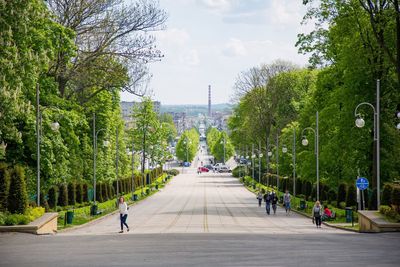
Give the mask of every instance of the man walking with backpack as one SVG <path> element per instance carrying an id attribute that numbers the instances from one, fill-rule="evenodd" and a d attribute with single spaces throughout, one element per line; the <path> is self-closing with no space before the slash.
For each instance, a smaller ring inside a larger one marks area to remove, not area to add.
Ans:
<path id="1" fill-rule="evenodd" d="M 271 196 L 271 200 L 272 206 L 274 212 L 274 216 L 276 213 L 278 199 L 277 194 L 273 191 Z"/>

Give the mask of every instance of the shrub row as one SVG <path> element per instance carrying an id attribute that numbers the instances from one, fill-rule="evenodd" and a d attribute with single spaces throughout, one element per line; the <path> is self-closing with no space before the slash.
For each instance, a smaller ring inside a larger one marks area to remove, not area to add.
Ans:
<path id="1" fill-rule="evenodd" d="M 179 174 L 179 171 L 176 169 L 170 169 L 165 172 L 169 175 L 176 176 Z"/>
<path id="2" fill-rule="evenodd" d="M 26 186 L 25 171 L 24 167 L 20 166 L 21 165 L 9 166 L 4 163 L 0 163 L 0 211 L 14 213 L 24 214 L 28 206 L 28 198 Z"/>

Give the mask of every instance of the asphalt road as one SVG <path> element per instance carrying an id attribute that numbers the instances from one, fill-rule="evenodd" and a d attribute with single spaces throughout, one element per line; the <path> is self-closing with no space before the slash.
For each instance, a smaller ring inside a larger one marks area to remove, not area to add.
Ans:
<path id="1" fill-rule="evenodd" d="M 128 233 L 118 234 L 119 228 L 118 215 L 112 215 L 89 225 L 50 236 L 37 236 L 16 233 L 0 234 L 0 266 L 174 266 L 367 266 L 400 266 L 400 233 L 384 234 L 360 234 L 324 227 L 318 230 L 309 219 L 296 214 L 287 215 L 280 208 L 276 215 L 267 216 L 263 207 L 258 207 L 255 196 L 244 188 L 236 179 L 227 174 L 205 174 L 197 175 L 194 168 L 186 168 L 184 173 L 174 178 L 163 191 L 129 208 L 128 223 L 132 230 Z M 194 166 L 208 160 L 204 154 L 194 161 Z"/>

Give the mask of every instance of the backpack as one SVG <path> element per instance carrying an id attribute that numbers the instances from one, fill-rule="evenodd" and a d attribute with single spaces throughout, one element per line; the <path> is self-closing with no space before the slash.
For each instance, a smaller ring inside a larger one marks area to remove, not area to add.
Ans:
<path id="1" fill-rule="evenodd" d="M 314 217 L 320 217 L 320 213 L 321 207 L 314 207 L 313 211 L 314 215 Z"/>

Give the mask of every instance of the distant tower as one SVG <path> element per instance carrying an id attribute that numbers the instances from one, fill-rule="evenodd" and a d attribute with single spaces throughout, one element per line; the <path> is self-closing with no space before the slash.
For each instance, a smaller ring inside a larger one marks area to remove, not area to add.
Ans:
<path id="1" fill-rule="evenodd" d="M 211 85 L 209 85 L 208 90 L 208 116 L 211 117 Z"/>

